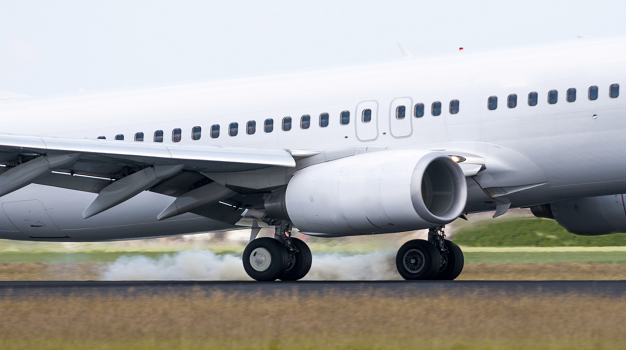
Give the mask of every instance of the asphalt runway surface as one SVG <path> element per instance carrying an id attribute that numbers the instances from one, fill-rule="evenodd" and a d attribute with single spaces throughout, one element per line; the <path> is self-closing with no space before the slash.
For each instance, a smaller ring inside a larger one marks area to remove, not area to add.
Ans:
<path id="1" fill-rule="evenodd" d="M 129 296 L 176 294 L 183 295 L 200 292 L 223 292 L 229 294 L 271 296 L 287 296 L 297 293 L 301 295 L 313 293 L 320 295 L 331 293 L 371 293 L 380 296 L 399 297 L 409 295 L 427 295 L 431 296 L 444 295 L 456 296 L 461 295 L 491 296 L 498 295 L 551 295 L 578 294 L 613 297 L 626 297 L 626 281 L 309 281 L 287 282 L 223 281 L 6 281 L 0 283 L 0 297 L 5 298 L 48 296 L 91 296 L 98 295 Z"/>

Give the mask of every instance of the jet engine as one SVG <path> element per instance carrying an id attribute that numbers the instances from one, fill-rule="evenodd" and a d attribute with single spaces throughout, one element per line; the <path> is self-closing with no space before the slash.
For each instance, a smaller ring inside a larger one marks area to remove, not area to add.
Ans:
<path id="1" fill-rule="evenodd" d="M 266 198 L 265 205 L 268 217 L 289 220 L 301 231 L 310 234 L 338 236 L 398 232 L 441 226 L 451 222 L 460 216 L 466 204 L 467 194 L 466 181 L 462 170 L 448 155 L 437 152 L 406 150 L 395 150 L 363 154 L 311 166 L 296 172 L 285 189 L 273 193 Z"/>
<path id="2" fill-rule="evenodd" d="M 531 210 L 535 216 L 554 219 L 571 233 L 582 235 L 600 235 L 621 232 L 626 232 L 626 207 L 623 194 L 605 196 L 581 198 L 531 207 Z"/>

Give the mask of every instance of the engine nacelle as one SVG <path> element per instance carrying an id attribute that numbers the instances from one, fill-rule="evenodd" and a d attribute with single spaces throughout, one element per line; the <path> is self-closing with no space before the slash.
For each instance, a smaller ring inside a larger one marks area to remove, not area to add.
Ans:
<path id="1" fill-rule="evenodd" d="M 626 206 L 624 202 L 624 195 L 608 195 L 610 196 L 591 197 L 574 199 L 532 207 L 531 210 L 535 216 L 555 219 L 561 225 L 571 233 L 582 235 L 600 235 L 621 232 L 626 232 Z"/>
<path id="2" fill-rule="evenodd" d="M 444 225 L 458 218 L 466 204 L 467 194 L 466 181 L 462 170 L 448 155 L 437 152 L 406 150 L 392 150 L 358 155 L 308 167 L 295 173 L 287 186 L 286 191 L 274 193 L 266 199 L 266 209 L 269 217 L 289 219 L 300 231 L 311 234 L 338 236 L 409 231 Z"/>

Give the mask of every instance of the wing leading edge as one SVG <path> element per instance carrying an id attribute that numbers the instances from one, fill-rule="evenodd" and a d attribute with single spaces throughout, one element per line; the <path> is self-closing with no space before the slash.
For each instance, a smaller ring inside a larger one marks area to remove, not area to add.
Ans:
<path id="1" fill-rule="evenodd" d="M 284 150 L 272 149 L 258 149 L 212 146 L 192 146 L 181 144 L 170 145 L 161 143 L 128 142 L 82 139 L 46 137 L 20 135 L 0 134 L 0 154 L 4 151 L 9 153 L 22 152 L 33 152 L 41 154 L 56 153 L 77 153 L 92 156 L 102 156 L 114 159 L 136 161 L 141 161 L 152 164 L 176 161 L 177 163 L 189 161 L 194 162 L 216 162 L 270 166 L 295 167 L 295 161 L 290 153 Z"/>

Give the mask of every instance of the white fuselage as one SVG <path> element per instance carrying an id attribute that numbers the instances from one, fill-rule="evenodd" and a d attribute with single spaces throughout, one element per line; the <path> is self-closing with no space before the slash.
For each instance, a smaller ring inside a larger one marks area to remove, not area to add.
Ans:
<path id="1" fill-rule="evenodd" d="M 143 132 L 145 142 L 152 142 L 156 130 L 164 131 L 163 143 L 171 143 L 175 128 L 181 130 L 181 144 L 319 151 L 356 147 L 438 150 L 466 152 L 485 158 L 487 170 L 468 180 L 469 196 L 466 212 L 494 210 L 498 200 L 486 195 L 480 188 L 504 188 L 513 193 L 506 197 L 516 206 L 526 206 L 573 198 L 626 192 L 626 164 L 621 153 L 626 127 L 626 96 L 609 97 L 609 87 L 613 84 L 626 85 L 626 39 L 583 41 L 480 53 L 460 52 L 450 56 L 432 57 L 358 66 L 181 84 L 0 101 L 1 133 L 96 139 L 101 136 L 113 141 L 117 135 L 124 135 L 124 142 L 134 142 L 135 133 Z M 16 207 L 34 205 L 51 230 L 50 238 L 80 241 L 133 238 L 230 229 L 234 226 L 189 213 L 158 223 L 156 215 L 174 199 L 168 196 L 147 192 L 92 218 L 83 219 L 81 213 L 97 194 L 36 185 L 29 186 L 0 198 L 0 238 L 29 239 L 29 234 L 19 227 Z M 361 118 L 363 109 L 372 110 L 372 121 L 364 124 Z M 292 130 L 282 131 L 283 117 L 292 117 Z M 558 90 L 558 103 L 548 104 L 548 92 Z M 598 86 L 598 98 L 590 101 L 588 94 L 590 86 Z M 576 101 L 566 102 L 567 89 L 576 88 Z M 498 96 L 497 109 L 488 110 L 489 96 Z M 531 92 L 537 92 L 538 105 L 529 107 L 528 99 Z M 424 104 L 424 116 L 414 117 L 415 104 Z M 406 118 L 396 119 L 397 106 L 406 106 Z M 201 139 L 192 141 L 192 127 L 201 127 Z M 517 94 L 516 108 L 506 107 L 510 94 Z M 256 132 L 250 136 L 245 125 L 250 121 L 256 121 Z M 459 113 L 450 114 L 451 100 L 459 100 Z M 433 102 L 441 102 L 441 115 L 432 116 Z M 238 135 L 229 137 L 229 125 L 238 122 Z M 310 128 L 302 129 L 300 118 L 310 115 Z M 264 121 L 273 119 L 273 132 L 264 132 Z M 349 123 L 341 125 L 342 111 L 350 111 Z M 328 126 L 320 127 L 320 115 L 329 114 Z M 219 137 L 211 138 L 212 125 L 220 125 Z M 537 186 L 514 194 L 510 189 Z"/>

